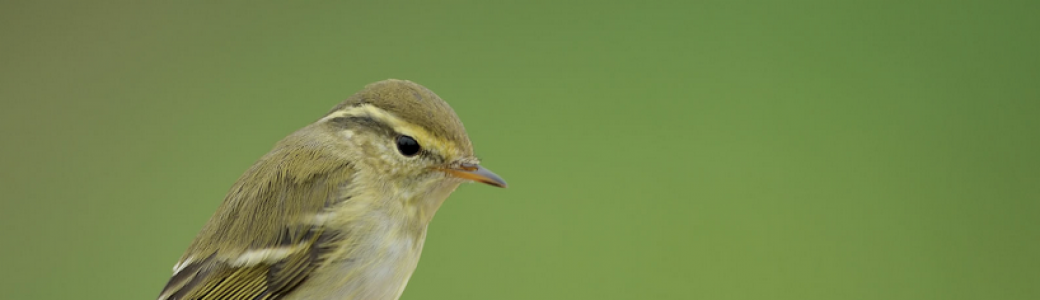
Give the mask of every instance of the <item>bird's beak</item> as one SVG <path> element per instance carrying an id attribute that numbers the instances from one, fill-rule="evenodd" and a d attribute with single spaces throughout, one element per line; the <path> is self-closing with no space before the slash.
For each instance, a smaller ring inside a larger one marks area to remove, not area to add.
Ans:
<path id="1" fill-rule="evenodd" d="M 487 184 L 494 186 L 503 188 L 507 187 L 507 183 L 500 177 L 489 170 L 478 165 L 473 164 L 465 163 L 442 168 L 440 169 L 455 177 L 463 179 L 470 180 Z"/>

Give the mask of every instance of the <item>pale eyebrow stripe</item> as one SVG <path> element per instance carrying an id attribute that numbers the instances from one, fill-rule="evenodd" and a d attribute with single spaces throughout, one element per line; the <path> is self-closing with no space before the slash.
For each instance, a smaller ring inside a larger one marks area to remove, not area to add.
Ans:
<path id="1" fill-rule="evenodd" d="M 359 128 L 376 128 L 382 133 L 387 135 L 399 133 L 395 125 L 402 123 L 392 115 L 378 108 L 368 104 L 363 104 L 334 112 L 322 118 L 319 122 L 325 122 L 330 123 L 342 128 L 354 129 Z"/>
<path id="2" fill-rule="evenodd" d="M 364 129 L 374 131 L 386 136 L 393 136 L 397 134 L 396 130 L 388 124 L 367 116 L 340 116 L 327 120 L 327 122 L 343 129 L 355 130 L 360 129 Z"/>
<path id="3" fill-rule="evenodd" d="M 422 128 L 404 121 L 393 114 L 370 104 L 365 103 L 354 106 L 345 108 L 331 113 L 319 120 L 319 122 L 332 122 L 341 123 L 335 125 L 350 129 L 361 128 L 358 124 L 363 123 L 370 125 L 378 126 L 385 125 L 383 132 L 385 136 L 399 135 L 407 135 L 419 139 L 420 145 L 424 145 L 429 144 L 431 139 L 435 139 L 435 143 L 442 145 L 443 149 L 423 146 L 423 150 L 434 150 L 432 154 L 445 159 L 445 153 L 453 153 L 457 146 L 441 137 L 434 135 Z"/>

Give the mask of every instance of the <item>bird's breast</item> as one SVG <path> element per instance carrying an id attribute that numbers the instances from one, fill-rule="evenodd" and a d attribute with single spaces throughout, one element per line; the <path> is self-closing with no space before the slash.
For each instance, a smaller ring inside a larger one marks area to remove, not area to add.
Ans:
<path id="1" fill-rule="evenodd" d="M 371 215 L 357 220 L 343 231 L 344 239 L 335 246 L 335 253 L 303 284 L 314 286 L 318 288 L 299 288 L 301 294 L 291 293 L 290 299 L 398 299 L 402 293 L 419 260 L 426 232 L 425 226 L 418 230 L 414 227 L 385 216 Z"/>

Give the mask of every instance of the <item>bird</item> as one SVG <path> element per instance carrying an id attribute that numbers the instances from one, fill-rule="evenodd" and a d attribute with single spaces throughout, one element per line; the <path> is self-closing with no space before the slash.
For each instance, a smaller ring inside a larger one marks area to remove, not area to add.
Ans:
<path id="1" fill-rule="evenodd" d="M 399 299 L 419 261 L 430 221 L 446 198 L 464 182 L 477 182 L 503 188 L 508 185 L 501 177 L 481 166 L 462 123 L 452 108 L 435 93 L 423 86 L 407 80 L 390 79 L 370 84 L 340 103 L 318 120 L 288 135 L 257 161 L 234 183 L 221 204 L 173 268 L 173 274 L 159 295 L 158 300 L 217 299 L 321 300 L 326 299 Z"/>

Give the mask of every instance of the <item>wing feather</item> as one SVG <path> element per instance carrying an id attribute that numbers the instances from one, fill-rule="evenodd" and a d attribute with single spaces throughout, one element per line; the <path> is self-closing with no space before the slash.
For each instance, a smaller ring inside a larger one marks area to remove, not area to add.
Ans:
<path id="1" fill-rule="evenodd" d="M 308 246 L 272 263 L 262 263 L 246 266 L 234 266 L 224 261 L 217 261 L 212 258 L 190 264 L 173 276 L 162 293 L 167 300 L 196 299 L 200 300 L 219 299 L 241 300 L 250 299 L 278 299 L 305 281 L 314 269 L 322 265 L 333 241 L 329 232 L 325 232 L 308 241 Z"/>
<path id="2" fill-rule="evenodd" d="M 353 171 L 352 166 L 331 161 L 343 162 L 341 158 L 331 157 L 322 149 L 310 149 L 305 147 L 320 145 L 315 143 L 301 143 L 292 139 L 308 139 L 306 129 L 288 137 L 250 168 L 232 188 L 222 205 L 196 238 L 180 262 L 184 265 L 172 276 L 160 295 L 159 300 L 195 300 L 226 299 L 231 300 L 264 299 L 275 300 L 281 298 L 305 281 L 313 271 L 324 263 L 326 255 L 339 239 L 339 233 L 311 221 L 327 207 L 349 198 L 339 194 L 349 184 Z M 305 146 L 288 152 L 284 144 Z"/>

